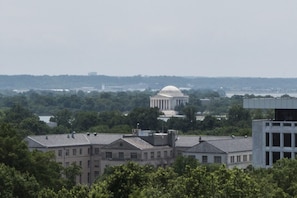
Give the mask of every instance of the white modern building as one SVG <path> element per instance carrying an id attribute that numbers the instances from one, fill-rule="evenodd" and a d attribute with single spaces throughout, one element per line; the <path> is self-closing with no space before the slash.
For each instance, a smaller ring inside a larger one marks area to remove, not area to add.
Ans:
<path id="1" fill-rule="evenodd" d="M 175 107 L 179 106 L 180 105 L 185 105 L 189 100 L 189 96 L 186 95 L 181 92 L 181 90 L 174 86 L 170 86 L 172 85 L 168 86 L 167 86 L 160 90 L 157 95 L 150 97 L 150 107 L 152 108 L 156 107 L 166 115 L 175 115 Z"/>
<path id="2" fill-rule="evenodd" d="M 255 98 L 253 99 L 244 99 L 243 107 L 249 109 L 274 109 L 274 118 L 271 120 L 253 120 L 252 126 L 253 148 L 253 167 L 270 167 L 278 160 L 282 158 L 295 158 L 297 151 L 297 98 Z"/>

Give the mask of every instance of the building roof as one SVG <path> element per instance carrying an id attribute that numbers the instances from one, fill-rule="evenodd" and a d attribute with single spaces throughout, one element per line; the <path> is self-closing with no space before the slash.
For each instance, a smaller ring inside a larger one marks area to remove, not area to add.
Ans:
<path id="1" fill-rule="evenodd" d="M 244 99 L 243 102 L 243 107 L 249 109 L 247 108 L 254 109 L 297 109 L 297 98 L 252 98 L 250 99 Z"/>
<path id="2" fill-rule="evenodd" d="M 214 140 L 204 141 L 200 143 L 197 144 L 191 148 L 186 151 L 186 152 L 191 153 L 232 153 L 237 152 L 252 151 L 252 139 L 251 137 L 248 137 L 244 138 L 236 138 L 226 139 Z"/>
<path id="3" fill-rule="evenodd" d="M 54 147 L 69 146 L 86 145 L 95 144 L 104 145 L 109 144 L 114 141 L 124 136 L 122 135 L 124 134 L 111 134 L 97 133 L 99 134 L 93 133 L 94 134 L 88 133 L 75 133 L 71 134 L 55 134 L 45 135 L 29 136 L 24 140 L 28 142 L 30 148 L 39 147 Z"/>
<path id="4" fill-rule="evenodd" d="M 232 137 L 228 136 L 207 136 L 189 135 L 178 135 L 178 137 L 176 143 L 176 147 L 191 147 L 199 143 L 200 140 L 206 141 L 213 140 L 232 139 Z"/>
<path id="5" fill-rule="evenodd" d="M 162 88 L 158 94 L 159 96 L 172 97 L 183 97 L 185 96 L 177 87 L 173 86 L 169 85 L 171 86 L 167 86 L 163 88 Z"/>

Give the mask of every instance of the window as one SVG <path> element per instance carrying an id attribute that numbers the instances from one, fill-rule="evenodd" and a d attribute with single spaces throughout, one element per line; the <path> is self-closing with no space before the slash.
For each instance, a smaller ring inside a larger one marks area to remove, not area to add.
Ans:
<path id="1" fill-rule="evenodd" d="M 119 152 L 119 159 L 124 159 L 124 153 L 123 152 Z"/>
<path id="2" fill-rule="evenodd" d="M 58 156 L 62 156 L 62 150 L 58 150 Z"/>
<path id="3" fill-rule="evenodd" d="M 69 149 L 66 149 L 65 155 L 68 156 L 69 156 Z"/>
<path id="4" fill-rule="evenodd" d="M 88 148 L 88 154 L 90 154 L 90 148 Z"/>
<path id="5" fill-rule="evenodd" d="M 269 133 L 266 133 L 266 145 L 267 147 L 271 144 L 270 143 Z"/>
<path id="6" fill-rule="evenodd" d="M 151 159 L 154 159 L 154 152 L 151 152 Z"/>
<path id="7" fill-rule="evenodd" d="M 235 163 L 235 157 L 234 156 L 230 156 L 230 163 Z"/>
<path id="8" fill-rule="evenodd" d="M 214 163 L 221 163 L 221 156 L 214 156 Z"/>
<path id="9" fill-rule="evenodd" d="M 112 157 L 112 152 L 106 152 L 106 157 L 107 159 L 111 159 Z"/>
<path id="10" fill-rule="evenodd" d="M 99 171 L 94 171 L 94 176 L 95 178 L 99 177 Z"/>
<path id="11" fill-rule="evenodd" d="M 266 164 L 267 166 L 271 164 L 270 163 L 269 160 L 270 162 L 269 152 L 266 152 Z"/>
<path id="12" fill-rule="evenodd" d="M 99 160 L 94 160 L 94 167 L 98 168 L 99 166 Z"/>
<path id="13" fill-rule="evenodd" d="M 168 152 L 166 151 L 164 151 L 164 158 L 167 158 L 168 156 Z"/>
<path id="14" fill-rule="evenodd" d="M 247 162 L 247 155 L 243 155 L 243 162 Z"/>
<path id="15" fill-rule="evenodd" d="M 82 161 L 79 161 L 79 166 L 82 167 Z"/>
<path id="16" fill-rule="evenodd" d="M 144 152 L 144 159 L 147 160 L 148 159 L 148 155 L 147 152 Z"/>
<path id="17" fill-rule="evenodd" d="M 90 168 L 90 160 L 88 160 L 88 168 Z"/>
<path id="18" fill-rule="evenodd" d="M 291 152 L 284 152 L 284 158 L 292 159 L 291 158 Z"/>
<path id="19" fill-rule="evenodd" d="M 241 156 L 239 154 L 237 157 L 236 155 L 237 163 L 241 162 Z"/>
<path id="20" fill-rule="evenodd" d="M 97 156 L 99 153 L 99 148 L 95 148 L 94 152 Z"/>
<path id="21" fill-rule="evenodd" d="M 278 133 L 272 133 L 272 139 L 273 143 L 272 141 L 272 146 L 280 146 L 280 134 Z"/>
<path id="22" fill-rule="evenodd" d="M 73 149 L 73 155 L 76 155 L 76 149 Z"/>
<path id="23" fill-rule="evenodd" d="M 280 159 L 280 152 L 272 152 L 272 162 L 274 163 L 278 160 Z"/>
<path id="24" fill-rule="evenodd" d="M 290 127 L 293 125 L 290 123 L 283 123 L 283 126 Z"/>
<path id="25" fill-rule="evenodd" d="M 267 126 L 269 126 L 271 124 L 268 122 L 264 124 Z"/>
<path id="26" fill-rule="evenodd" d="M 130 155 L 131 159 L 137 159 L 137 153 L 133 152 L 131 152 Z"/>
<path id="27" fill-rule="evenodd" d="M 202 156 L 202 163 L 208 163 L 208 156 Z"/>
<path id="28" fill-rule="evenodd" d="M 82 148 L 79 149 L 79 154 L 82 155 Z"/>
<path id="29" fill-rule="evenodd" d="M 291 134 L 289 133 L 284 133 L 283 135 L 284 147 L 291 147 Z"/>
<path id="30" fill-rule="evenodd" d="M 157 151 L 157 158 L 161 158 L 161 152 L 159 151 Z"/>

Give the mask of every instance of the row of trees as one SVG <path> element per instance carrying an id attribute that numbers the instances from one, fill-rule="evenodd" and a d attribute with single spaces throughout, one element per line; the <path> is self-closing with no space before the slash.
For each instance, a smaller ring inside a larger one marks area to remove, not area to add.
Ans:
<path id="1" fill-rule="evenodd" d="M 108 168 L 104 175 L 98 179 L 95 183 L 90 186 L 77 185 L 69 189 L 63 187 L 59 190 L 55 190 L 47 187 L 41 187 L 32 176 L 25 174 L 21 174 L 0 163 L 0 178 L 5 178 L 0 181 L 1 186 L 5 187 L 0 190 L 1 197 L 22 197 L 26 196 L 31 197 L 56 198 L 64 197 L 75 198 L 84 198 L 88 197 L 97 198 L 175 198 L 197 198 L 201 197 L 214 198 L 226 197 L 231 198 L 253 198 L 257 197 L 266 198 L 286 198 L 295 197 L 296 193 L 297 178 L 295 176 L 297 169 L 297 160 L 285 159 L 279 160 L 271 169 L 254 169 L 251 167 L 245 170 L 236 168 L 228 169 L 223 165 L 212 165 L 206 166 L 201 164 L 193 158 L 179 157 L 172 166 L 164 168 L 155 168 L 149 165 L 142 166 L 133 162 L 128 162 L 123 165 Z M 4 183 L 6 178 L 10 183 Z M 19 191 L 15 191 L 17 187 Z"/>

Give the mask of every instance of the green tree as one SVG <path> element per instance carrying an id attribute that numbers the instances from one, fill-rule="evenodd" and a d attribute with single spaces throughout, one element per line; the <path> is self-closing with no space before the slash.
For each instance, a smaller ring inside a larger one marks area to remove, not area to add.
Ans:
<path id="1" fill-rule="evenodd" d="M 186 173 L 188 167 L 189 168 L 194 168 L 198 166 L 200 164 L 197 159 L 196 159 L 192 157 L 186 156 L 180 156 L 182 155 L 178 156 L 177 157 L 172 165 L 172 167 L 175 173 L 179 174 L 177 175 L 182 175 Z"/>
<path id="2" fill-rule="evenodd" d="M 15 168 L 4 165 L 6 164 L 0 163 L 0 197 L 7 198 L 13 197 L 17 198 L 28 197 L 36 197 L 40 187 L 38 183 L 35 178 L 27 173 L 22 173 L 16 170 Z"/>
<path id="3" fill-rule="evenodd" d="M 59 111 L 52 117 L 51 117 L 50 121 L 56 122 L 58 126 L 63 126 L 69 129 L 71 129 L 73 120 L 73 116 L 71 112 L 67 109 L 63 109 Z"/>
<path id="4" fill-rule="evenodd" d="M 153 170 L 151 166 L 146 165 L 145 167 L 133 162 L 129 162 L 126 164 L 114 167 L 109 172 L 109 174 L 104 176 L 104 180 L 98 180 L 98 182 L 93 185 L 90 192 L 90 196 L 95 198 L 100 197 L 109 197 L 124 198 L 128 198 L 131 193 L 136 190 L 145 186 L 149 180 L 149 175 Z"/>

